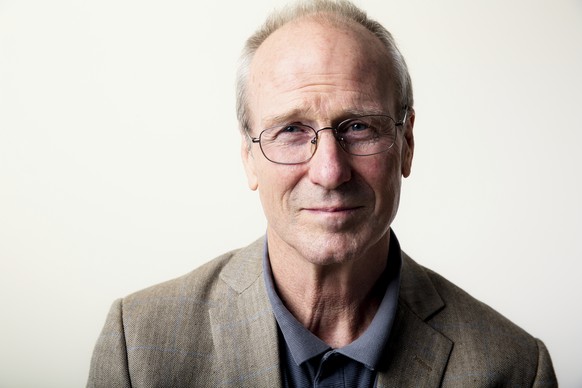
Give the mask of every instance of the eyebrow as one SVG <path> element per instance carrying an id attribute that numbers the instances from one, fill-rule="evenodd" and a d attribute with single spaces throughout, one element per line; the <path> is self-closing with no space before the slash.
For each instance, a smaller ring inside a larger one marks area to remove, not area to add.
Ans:
<path id="1" fill-rule="evenodd" d="M 263 128 L 269 128 L 278 125 L 286 123 L 290 123 L 296 121 L 301 121 L 296 119 L 300 118 L 302 116 L 300 109 L 294 109 L 286 113 L 271 116 L 267 116 L 263 121 Z"/>
<path id="2" fill-rule="evenodd" d="M 303 123 L 306 119 L 305 109 L 295 108 L 285 113 L 269 116 L 267 116 L 263 121 L 264 124 L 262 129 L 269 128 L 275 126 L 297 122 Z M 337 116 L 331 119 L 332 123 L 338 123 L 349 118 L 354 117 L 370 115 L 390 115 L 389 113 L 382 110 L 374 109 L 365 110 L 359 109 L 349 109 L 344 111 L 343 111 Z"/>

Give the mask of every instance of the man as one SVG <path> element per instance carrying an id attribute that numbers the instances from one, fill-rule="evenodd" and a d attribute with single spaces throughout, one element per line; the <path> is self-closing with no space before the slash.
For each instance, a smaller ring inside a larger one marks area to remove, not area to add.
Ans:
<path id="1" fill-rule="evenodd" d="M 414 148 L 413 131 L 415 116 L 410 79 L 405 62 L 387 31 L 348 2 L 322 1 L 303 3 L 273 16 L 246 44 L 238 82 L 238 113 L 242 134 L 242 157 L 251 190 L 258 190 L 268 223 L 267 235 L 244 249 L 227 253 L 187 275 L 129 296 L 114 303 L 94 352 L 88 386 L 107 387 L 205 387 L 228 386 L 253 387 L 395 387 L 421 387 L 557 386 L 550 358 L 544 344 L 430 270 L 421 267 L 403 253 L 390 227 L 398 208 L 401 178 L 410 174 Z"/>

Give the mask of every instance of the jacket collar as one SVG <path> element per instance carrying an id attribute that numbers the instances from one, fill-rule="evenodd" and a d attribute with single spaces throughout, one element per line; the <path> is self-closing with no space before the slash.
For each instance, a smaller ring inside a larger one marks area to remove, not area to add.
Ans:
<path id="1" fill-rule="evenodd" d="M 228 285 L 224 290 L 225 295 L 221 299 L 224 303 L 209 310 L 213 341 L 216 354 L 214 370 L 218 371 L 217 381 L 219 385 L 259 387 L 280 387 L 281 381 L 278 342 L 278 329 L 268 300 L 262 275 L 261 260 L 264 238 L 236 252 L 220 273 L 220 280 Z"/>
<path id="2" fill-rule="evenodd" d="M 440 386 L 453 345 L 452 341 L 425 322 L 444 308 L 445 304 L 434 286 L 425 269 L 416 263 L 402 251 L 403 265 L 398 309 L 388 346 L 385 353 L 384 366 L 378 373 L 378 387 L 408 386 L 412 385 L 422 387 Z"/>

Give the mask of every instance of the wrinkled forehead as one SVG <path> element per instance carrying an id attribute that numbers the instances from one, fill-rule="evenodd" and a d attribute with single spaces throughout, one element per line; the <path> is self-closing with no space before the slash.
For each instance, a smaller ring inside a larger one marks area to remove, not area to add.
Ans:
<path id="1" fill-rule="evenodd" d="M 362 26 L 354 22 L 326 21 L 322 16 L 299 19 L 285 25 L 270 35 L 259 47 L 251 63 L 248 82 L 250 116 L 259 114 L 261 101 L 268 95 L 270 99 L 277 93 L 288 93 L 296 90 L 308 88 L 312 85 L 320 85 L 324 90 L 326 85 L 359 91 L 368 95 L 375 95 L 380 99 L 391 101 L 395 87 L 392 81 L 390 57 L 386 48 L 378 38 Z"/>

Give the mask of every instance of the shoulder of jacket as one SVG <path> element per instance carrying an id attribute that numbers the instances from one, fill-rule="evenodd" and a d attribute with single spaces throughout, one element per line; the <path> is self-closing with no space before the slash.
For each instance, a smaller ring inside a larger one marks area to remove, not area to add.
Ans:
<path id="1" fill-rule="evenodd" d="M 141 299 L 162 298 L 170 298 L 187 295 L 206 293 L 220 285 L 220 279 L 229 274 L 236 271 L 240 261 L 247 260 L 250 256 L 254 257 L 264 238 L 260 238 L 246 247 L 232 250 L 220 255 L 196 268 L 190 272 L 179 277 L 156 284 L 128 295 L 122 299 L 122 303 L 126 303 L 135 302 Z"/>
<path id="2" fill-rule="evenodd" d="M 408 284 L 421 278 L 424 283 L 420 286 L 425 289 L 415 291 L 423 296 L 417 296 L 418 299 L 426 300 L 428 294 L 436 292 L 443 303 L 443 307 L 430 316 L 424 317 L 427 322 L 448 332 L 461 331 L 465 333 L 474 332 L 477 336 L 480 330 L 485 335 L 504 337 L 508 336 L 518 339 L 531 347 L 535 346 L 534 337 L 497 311 L 485 303 L 477 299 L 461 288 L 434 271 L 417 263 L 405 254 L 403 254 L 403 259 L 409 275 Z M 431 288 L 430 292 L 426 292 L 426 288 Z"/>

